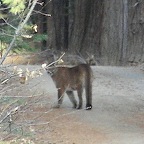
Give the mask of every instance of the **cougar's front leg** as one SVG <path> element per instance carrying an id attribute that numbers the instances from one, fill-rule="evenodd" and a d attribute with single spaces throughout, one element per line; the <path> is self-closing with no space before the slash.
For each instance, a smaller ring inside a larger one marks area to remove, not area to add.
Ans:
<path id="1" fill-rule="evenodd" d="M 77 102 L 74 96 L 74 95 L 73 91 L 66 91 L 67 94 L 69 98 L 73 105 L 73 108 L 76 108 L 77 106 Z"/>
<path id="2" fill-rule="evenodd" d="M 58 103 L 57 108 L 59 108 L 63 101 L 64 93 L 64 89 L 62 88 L 58 88 Z"/>

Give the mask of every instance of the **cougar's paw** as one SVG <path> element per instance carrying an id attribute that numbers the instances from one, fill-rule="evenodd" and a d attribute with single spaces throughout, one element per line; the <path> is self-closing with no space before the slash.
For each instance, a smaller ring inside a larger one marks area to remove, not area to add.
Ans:
<path id="1" fill-rule="evenodd" d="M 74 104 L 73 107 L 75 110 L 77 108 L 77 104 Z"/>
<path id="2" fill-rule="evenodd" d="M 88 104 L 90 105 L 86 105 L 86 110 L 91 110 L 92 109 L 92 105 Z"/>
<path id="3" fill-rule="evenodd" d="M 82 109 L 82 106 L 79 106 L 75 109 Z"/>

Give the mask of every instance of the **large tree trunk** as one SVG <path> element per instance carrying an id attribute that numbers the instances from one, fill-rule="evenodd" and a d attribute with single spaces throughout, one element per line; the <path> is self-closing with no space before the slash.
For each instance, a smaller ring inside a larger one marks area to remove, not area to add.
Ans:
<path id="1" fill-rule="evenodd" d="M 121 64 L 126 64 L 129 62 L 134 62 L 138 63 L 144 61 L 144 46 L 143 48 L 144 43 L 143 39 L 144 31 L 143 32 L 144 26 L 144 21 L 143 17 L 144 11 L 143 12 L 144 7 L 144 3 L 140 2 L 136 0 L 124 0 L 120 1 L 112 0 L 109 2 L 105 0 L 105 6 L 104 10 L 105 10 L 104 20 L 103 22 L 104 30 L 102 33 L 102 43 L 101 41 L 103 51 L 102 52 L 103 55 L 105 60 L 104 61 L 105 64 L 114 64 L 112 65 Z"/>
<path id="2" fill-rule="evenodd" d="M 144 3 L 141 1 L 133 0 L 129 0 L 128 3 L 129 10 L 128 25 L 129 25 L 128 30 L 128 58 L 130 62 L 144 62 Z"/>
<path id="3" fill-rule="evenodd" d="M 125 33 L 124 32 L 124 9 L 123 0 L 120 1 L 116 0 L 111 0 L 111 2 L 105 0 L 104 5 L 104 9 L 103 26 L 101 41 L 102 55 L 101 59 L 102 57 L 103 64 L 110 64 L 114 65 L 119 63 L 119 62 L 123 60 L 123 42 Z"/>
<path id="4" fill-rule="evenodd" d="M 87 53 L 91 53 L 95 55 L 98 59 L 101 55 L 101 49 L 100 42 L 102 29 L 103 11 L 104 1 L 102 0 L 101 1 L 95 0 L 76 0 L 75 5 L 75 14 L 72 37 L 71 36 L 69 48 L 73 51 L 74 49 L 74 51 L 82 53 L 82 55 L 87 56 Z"/>
<path id="5" fill-rule="evenodd" d="M 49 19 L 47 19 L 47 31 L 49 39 L 49 43 L 54 49 L 67 51 L 68 50 L 74 53 L 79 53 L 85 57 L 89 54 L 94 55 L 97 60 L 103 65 L 123 65 L 129 62 L 140 62 L 144 61 L 144 46 L 143 48 L 144 43 L 143 39 L 144 31 L 144 22 L 143 15 L 144 3 L 136 0 L 109 0 L 111 1 L 105 0 L 51 0 L 52 17 Z"/>

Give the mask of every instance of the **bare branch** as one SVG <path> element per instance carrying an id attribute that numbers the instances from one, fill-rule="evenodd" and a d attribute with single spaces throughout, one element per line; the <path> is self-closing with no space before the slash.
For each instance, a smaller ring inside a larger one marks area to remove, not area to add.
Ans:
<path id="1" fill-rule="evenodd" d="M 6 114 L 2 119 L 1 117 L 0 124 L 5 120 L 5 119 L 11 115 L 14 115 L 12 114 L 16 113 L 16 111 L 20 108 L 17 106 L 12 109 L 6 112 Z M 2 115 L 2 114 L 1 113 L 1 115 Z"/>
<path id="2" fill-rule="evenodd" d="M 2 32 L 0 35 L 4 35 L 8 36 L 13 37 L 13 35 L 5 33 L 6 32 Z"/>
<path id="3" fill-rule="evenodd" d="M 65 54 L 64 52 L 59 58 L 59 59 L 47 65 L 46 68 L 47 68 L 60 61 Z"/>
<path id="4" fill-rule="evenodd" d="M 34 12 L 45 16 L 51 17 L 51 14 L 41 13 L 43 12 L 37 11 L 34 10 Z"/>
<path id="5" fill-rule="evenodd" d="M 86 110 L 86 108 L 82 108 L 84 109 L 74 110 L 70 112 L 59 115 L 55 117 L 49 121 L 43 122 L 34 122 L 34 121 L 27 123 L 29 122 L 25 123 L 17 123 L 17 124 L 25 126 L 32 126 L 45 125 L 49 124 L 60 118 L 62 118 L 62 117 L 74 114 L 80 111 Z M 54 111 L 52 110 L 54 109 L 47 111 L 49 112 Z M 39 115 L 41 116 L 44 114 Z M 38 118 L 38 117 L 37 116 L 37 118 Z"/>
<path id="6" fill-rule="evenodd" d="M 12 25 L 9 23 L 8 23 L 6 19 L 2 18 L 2 19 L 5 23 L 11 27 L 16 30 L 17 28 Z"/>

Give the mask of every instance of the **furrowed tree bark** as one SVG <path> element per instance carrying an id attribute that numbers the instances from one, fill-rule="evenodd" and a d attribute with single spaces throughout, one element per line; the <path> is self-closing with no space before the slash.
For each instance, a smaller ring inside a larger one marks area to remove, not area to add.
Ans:
<path id="1" fill-rule="evenodd" d="M 101 65 L 125 65 L 129 64 L 134 63 L 144 62 L 144 20 L 143 16 L 144 12 L 144 2 L 137 0 L 77 0 L 52 0 L 53 5 L 52 9 L 53 13 L 52 18 L 53 16 L 53 37 L 52 42 L 53 46 L 52 47 L 57 50 L 63 50 L 67 49 L 72 53 L 80 53 L 83 57 L 87 58 L 87 53 L 90 55 L 94 55 L 95 59 L 99 61 Z M 65 9 L 67 3 L 69 7 L 66 13 Z M 68 13 L 68 15 L 64 14 Z"/>
<path id="2" fill-rule="evenodd" d="M 128 0 L 128 15 L 129 13 L 128 22 L 128 48 L 127 53 L 129 62 L 132 63 L 139 63 L 144 62 L 144 16 L 143 18 L 144 12 L 144 3 L 143 1 L 133 0 Z"/>
<path id="3" fill-rule="evenodd" d="M 94 54 L 97 58 L 101 57 L 101 48 L 100 43 L 101 39 L 102 27 L 103 16 L 104 8 L 104 0 L 99 1 L 97 0 L 76 0 L 75 2 L 74 15 L 73 30 L 69 45 L 69 49 L 72 51 L 76 51 L 80 53 L 85 57 L 89 56 L 87 54 L 87 53 Z"/>

